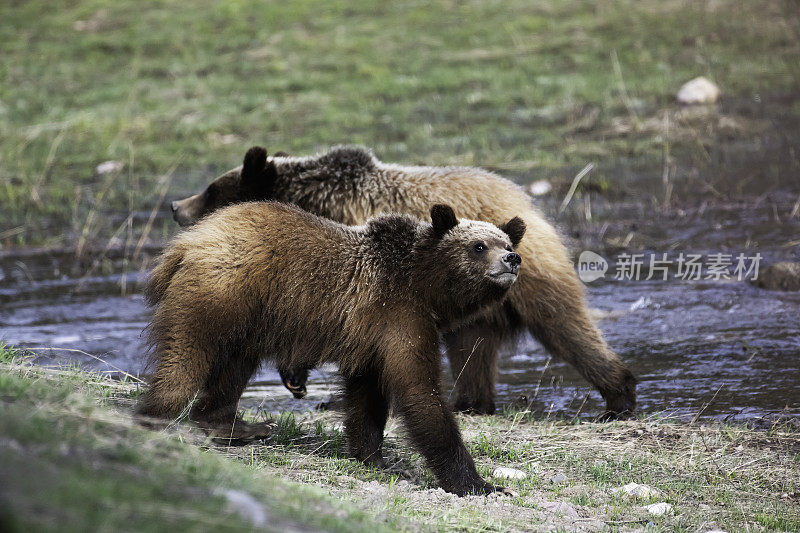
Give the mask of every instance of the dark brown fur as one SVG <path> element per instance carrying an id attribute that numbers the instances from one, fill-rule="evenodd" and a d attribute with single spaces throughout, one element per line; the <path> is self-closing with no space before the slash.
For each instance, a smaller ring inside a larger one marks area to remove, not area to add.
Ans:
<path id="1" fill-rule="evenodd" d="M 390 400 L 404 421 L 410 437 L 445 490 L 460 494 L 498 490 L 480 477 L 460 437 L 457 425 L 441 394 L 438 331 L 468 319 L 470 315 L 502 300 L 517 276 L 520 258 L 510 248 L 525 232 L 524 222 L 514 218 L 500 229 L 486 222 L 458 221 L 449 206 L 433 206 L 429 225 L 405 215 L 384 215 L 372 219 L 363 227 L 348 227 L 283 203 L 246 203 L 228 207 L 175 238 L 152 273 L 145 295 L 155 310 L 149 330 L 156 370 L 138 412 L 149 417 L 175 417 L 197 396 L 189 417 L 213 432 L 237 438 L 258 436 L 257 429 L 236 418 L 236 405 L 246 383 L 265 356 L 293 368 L 309 368 L 325 362 L 335 362 L 345 379 L 346 432 L 352 456 L 369 464 L 382 465 L 381 446 Z"/>
<path id="2" fill-rule="evenodd" d="M 242 174 L 249 181 L 261 179 L 261 188 L 271 192 L 263 198 L 293 203 L 310 212 L 347 224 L 359 224 L 379 212 L 401 212 L 424 218 L 433 203 L 452 204 L 458 216 L 500 224 L 512 216 L 520 215 L 529 229 L 518 250 L 527 265 L 510 291 L 507 304 L 485 313 L 471 323 L 454 328 L 445 335 L 448 356 L 456 385 L 456 408 L 481 413 L 494 413 L 497 350 L 505 342 L 511 340 L 522 330 L 529 330 L 551 354 L 572 364 L 606 399 L 608 416 L 628 416 L 636 406 L 635 378 L 621 360 L 607 345 L 588 313 L 583 286 L 575 273 L 564 246 L 555 230 L 542 216 L 519 187 L 496 175 L 476 168 L 403 166 L 383 163 L 362 147 L 341 147 L 313 157 L 268 157 L 262 148 L 250 149 L 243 169 L 235 169 L 220 177 L 208 187 L 228 191 L 226 198 L 246 197 L 248 188 L 240 184 Z M 191 224 L 212 209 L 202 194 L 173 203 L 176 219 L 183 224 Z M 250 163 L 268 161 L 263 168 Z"/>

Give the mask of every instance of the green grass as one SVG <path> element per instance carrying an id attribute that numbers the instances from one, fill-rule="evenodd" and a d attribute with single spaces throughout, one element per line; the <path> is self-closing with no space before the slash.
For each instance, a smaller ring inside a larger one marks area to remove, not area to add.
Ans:
<path id="1" fill-rule="evenodd" d="M 653 419 L 602 424 L 536 419 L 522 410 L 493 417 L 460 417 L 464 439 L 482 475 L 489 479 L 498 466 L 517 468 L 529 474 L 525 480 L 494 480 L 518 492 L 512 499 L 477 496 L 458 498 L 440 491 L 419 455 L 411 451 L 398 419 L 390 418 L 384 448 L 389 470 L 369 468 L 347 458 L 339 415 L 331 412 L 285 413 L 277 418 L 273 436 L 261 443 L 235 448 L 216 446 L 189 425 L 179 422 L 162 431 L 147 431 L 134 424 L 130 413 L 141 386 L 133 380 L 123 382 L 76 370 L 54 370 L 28 365 L 26 354 L 2 346 L 0 358 L 0 526 L 12 530 L 164 530 L 246 529 L 250 526 L 228 506 L 218 489 L 234 489 L 249 494 L 265 508 L 276 531 L 297 523 L 326 530 L 352 531 L 385 529 L 513 531 L 603 528 L 645 527 L 650 531 L 695 531 L 713 526 L 730 531 L 791 531 L 800 529 L 800 434 L 796 424 L 775 425 L 769 432 L 722 424 L 700 426 Z M 659 494 L 635 500 L 613 491 L 631 481 L 652 486 Z M 674 514 L 653 518 L 643 506 L 664 501 L 674 506 Z M 549 511 L 555 501 L 569 504 L 579 519 Z M 563 483 L 550 482 L 555 474 L 567 475 Z M 245 413 L 258 419 L 261 413 Z"/>
<path id="2" fill-rule="evenodd" d="M 253 526 L 233 510 L 219 491 L 232 489 L 246 493 L 266 509 L 268 530 L 283 531 L 301 524 L 308 528 L 335 531 L 372 531 L 384 529 L 368 515 L 351 506 L 331 499 L 315 486 L 287 483 L 241 461 L 231 461 L 213 450 L 202 436 L 179 431 L 152 433 L 132 424 L 130 413 L 137 386 L 75 371 L 50 371 L 28 366 L 7 348 L 0 348 L 0 487 L 0 528 L 4 531 L 94 531 L 99 530 L 162 531 L 173 528 L 179 531 L 249 531 Z M 393 529 L 391 521 L 384 521 L 387 528 Z"/>
<path id="3" fill-rule="evenodd" d="M 381 3 L 308 0 L 281 2 L 251 0 L 163 2 L 56 0 L 52 2 L 4 2 L 0 10 L 0 202 L 3 206 L 0 244 L 105 245 L 113 235 L 127 242 L 146 232 L 148 213 L 164 197 L 180 196 L 208 181 L 217 171 L 239 164 L 246 148 L 255 143 L 301 155 L 341 142 L 367 144 L 388 161 L 489 166 L 522 183 L 538 177 L 566 181 L 589 160 L 598 164 L 591 178 L 596 190 L 622 190 L 633 175 L 660 180 L 665 149 L 678 161 L 676 180 L 685 179 L 692 167 L 711 168 L 722 156 L 714 149 L 726 140 L 756 142 L 765 113 L 776 123 L 799 114 L 796 96 L 800 80 L 799 19 L 794 1 L 759 2 L 724 0 L 711 5 L 688 0 L 544 1 Z M 700 74 L 720 84 L 737 128 L 732 134 L 717 126 L 717 112 L 701 118 L 675 115 L 674 94 L 682 83 Z M 94 168 L 106 159 L 124 162 L 122 172 L 97 177 Z M 782 175 L 783 162 L 756 167 L 770 185 Z M 159 241 L 175 229 L 159 220 L 147 237 Z M 660 129 L 664 109 L 674 114 L 670 131 Z M 756 111 L 742 103 L 764 102 Z M 780 109 L 767 113 L 768 102 Z"/>

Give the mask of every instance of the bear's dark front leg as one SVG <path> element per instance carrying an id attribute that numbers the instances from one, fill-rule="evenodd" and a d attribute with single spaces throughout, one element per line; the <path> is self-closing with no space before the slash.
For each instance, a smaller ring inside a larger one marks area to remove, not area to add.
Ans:
<path id="1" fill-rule="evenodd" d="M 391 366 L 387 364 L 386 378 L 390 385 L 390 390 L 416 449 L 421 453 L 443 489 L 461 496 L 472 493 L 485 494 L 506 490 L 488 483 L 478 474 L 473 460 L 463 442 L 454 416 L 441 395 L 439 370 L 438 353 L 432 348 L 429 356 L 407 355 L 396 358 Z"/>
<path id="2" fill-rule="evenodd" d="M 382 454 L 383 433 L 388 415 L 389 403 L 381 389 L 380 374 L 376 371 L 370 371 L 346 378 L 345 399 L 346 412 L 345 419 L 345 425 L 350 455 L 354 458 L 368 465 L 381 468 L 385 466 Z"/>
<path id="3" fill-rule="evenodd" d="M 627 419 L 634 415 L 636 404 L 636 379 L 616 354 L 607 347 L 598 329 L 590 320 L 572 316 L 568 320 L 556 325 L 552 319 L 544 326 L 537 325 L 531 328 L 533 334 L 551 354 L 572 364 L 584 378 L 595 386 L 606 402 L 606 410 L 600 419 Z"/>

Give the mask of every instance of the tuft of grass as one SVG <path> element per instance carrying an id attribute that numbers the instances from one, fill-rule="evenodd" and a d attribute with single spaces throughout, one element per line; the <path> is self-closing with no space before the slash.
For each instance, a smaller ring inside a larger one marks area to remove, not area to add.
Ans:
<path id="1" fill-rule="evenodd" d="M 498 442 L 491 433 L 480 433 L 472 442 L 470 448 L 470 452 L 475 455 L 482 455 L 500 461 L 514 461 L 520 459 L 517 449 L 510 449 L 503 445 L 503 442 Z"/>
<path id="2" fill-rule="evenodd" d="M 276 424 L 274 432 L 271 436 L 271 440 L 279 444 L 289 444 L 293 442 L 302 435 L 302 431 L 296 420 L 294 413 L 282 413 L 276 421 Z"/>
<path id="3" fill-rule="evenodd" d="M 771 514 L 767 512 L 760 512 L 755 515 L 755 521 L 768 530 L 781 531 L 800 531 L 800 521 L 775 514 Z"/>
<path id="4" fill-rule="evenodd" d="M 0 363 L 14 363 L 20 361 L 23 357 L 23 352 L 19 349 L 15 347 L 6 344 L 0 341 Z"/>

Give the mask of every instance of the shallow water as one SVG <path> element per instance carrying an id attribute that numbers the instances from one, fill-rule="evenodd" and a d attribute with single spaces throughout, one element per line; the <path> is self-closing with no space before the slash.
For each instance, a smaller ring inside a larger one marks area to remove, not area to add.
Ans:
<path id="1" fill-rule="evenodd" d="M 620 354 L 640 380 L 638 389 L 641 409 L 646 413 L 685 418 L 749 420 L 772 420 L 779 416 L 800 417 L 800 293 L 765 291 L 739 281 L 670 281 L 597 281 L 588 285 L 589 301 L 600 317 L 600 326 L 612 348 Z M 0 252 L 0 338 L 6 343 L 37 350 L 39 364 L 57 365 L 70 364 L 97 371 L 139 373 L 144 368 L 142 332 L 150 315 L 136 289 L 144 274 L 125 270 L 124 252 L 109 251 L 101 266 L 80 265 L 69 252 L 28 251 L 22 252 Z M 501 404 L 527 404 L 539 412 L 563 416 L 590 416 L 601 412 L 601 398 L 567 364 L 551 360 L 535 340 L 525 337 L 515 346 L 508 347 L 501 356 L 498 395 Z M 288 409 L 309 409 L 330 398 L 336 389 L 335 368 L 328 367 L 311 372 L 308 398 L 296 401 L 281 387 L 277 372 L 267 367 L 255 377 L 242 403 L 271 412 Z M 782 227 L 770 245 L 759 249 L 767 262 L 794 228 Z M 683 231 L 677 223 L 671 238 Z M 717 241 L 725 230 L 714 233 Z M 752 234 L 758 223 L 746 230 Z M 734 230 L 744 235 L 741 225 Z"/>

